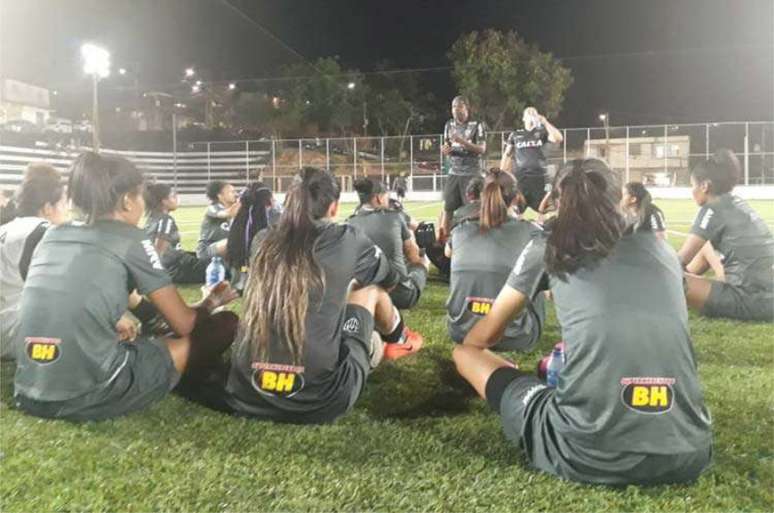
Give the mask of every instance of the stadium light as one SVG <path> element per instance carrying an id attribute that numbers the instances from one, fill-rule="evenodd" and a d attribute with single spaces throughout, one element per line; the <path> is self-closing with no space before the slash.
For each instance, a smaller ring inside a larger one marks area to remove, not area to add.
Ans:
<path id="1" fill-rule="evenodd" d="M 356 85 L 355 82 L 349 82 L 347 86 L 348 89 L 351 90 L 355 89 Z"/>
<path id="2" fill-rule="evenodd" d="M 105 49 L 90 43 L 85 43 L 80 49 L 82 58 L 84 62 L 84 73 L 91 75 L 93 84 L 92 135 L 92 140 L 93 148 L 95 152 L 99 151 L 99 130 L 98 83 L 99 79 L 108 77 L 110 73 L 110 53 Z"/>
<path id="3" fill-rule="evenodd" d="M 201 80 L 197 80 L 195 83 L 196 86 L 200 87 L 202 85 L 202 81 Z"/>
<path id="4" fill-rule="evenodd" d="M 192 93 L 196 93 L 200 92 L 200 85 L 198 84 L 196 84 L 192 86 Z"/>
<path id="5" fill-rule="evenodd" d="M 607 115 L 605 114 L 600 114 L 599 116 L 599 120 L 603 122 L 605 122 L 607 119 Z"/>
<path id="6" fill-rule="evenodd" d="M 119 68 L 119 74 L 121 75 L 125 75 L 127 71 L 125 68 Z"/>
<path id="7" fill-rule="evenodd" d="M 232 82 L 228 84 L 228 89 L 233 91 L 234 90 L 236 89 L 236 84 Z"/>
<path id="8" fill-rule="evenodd" d="M 189 68 L 191 67 L 185 69 L 185 76 L 190 78 L 191 76 L 192 78 L 195 74 L 195 72 L 194 68 Z"/>

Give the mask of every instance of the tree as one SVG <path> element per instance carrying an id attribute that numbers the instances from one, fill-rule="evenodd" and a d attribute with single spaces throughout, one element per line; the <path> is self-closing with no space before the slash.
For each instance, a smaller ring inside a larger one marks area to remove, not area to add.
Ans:
<path id="1" fill-rule="evenodd" d="M 514 30 L 506 33 L 491 29 L 481 32 L 471 32 L 460 37 L 454 44 L 448 54 L 453 66 L 452 74 L 460 93 L 468 96 L 479 119 L 483 119 L 493 130 L 502 129 L 504 125 L 515 126 L 519 123 L 524 108 L 531 105 L 548 117 L 555 117 L 560 111 L 565 94 L 572 81 L 570 70 L 562 65 L 552 54 L 543 52 L 535 45 L 526 43 Z"/>

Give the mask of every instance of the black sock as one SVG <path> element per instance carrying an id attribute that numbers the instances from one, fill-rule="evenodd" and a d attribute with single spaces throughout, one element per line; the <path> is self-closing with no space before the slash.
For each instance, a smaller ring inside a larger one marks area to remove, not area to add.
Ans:
<path id="1" fill-rule="evenodd" d="M 399 320 L 395 328 L 390 334 L 382 335 L 382 339 L 387 343 L 395 343 L 400 342 L 403 334 L 404 328 L 404 323 L 402 318 L 399 314 Z"/>

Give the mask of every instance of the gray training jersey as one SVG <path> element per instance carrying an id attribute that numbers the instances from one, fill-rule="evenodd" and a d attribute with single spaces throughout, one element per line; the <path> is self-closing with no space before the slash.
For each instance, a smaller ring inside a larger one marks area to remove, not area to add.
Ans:
<path id="1" fill-rule="evenodd" d="M 34 400 L 57 401 L 70 399 L 92 392 L 109 383 L 129 359 L 125 344 L 119 343 L 115 325 L 127 309 L 129 292 L 135 289 L 143 296 L 172 283 L 152 245 L 142 230 L 121 221 L 103 220 L 90 225 L 72 223 L 49 229 L 39 245 L 31 264 L 22 296 L 17 344 L 21 347 L 15 379 L 15 393 Z"/>
<path id="2" fill-rule="evenodd" d="M 206 211 L 200 229 L 200 235 L 197 246 L 196 253 L 199 258 L 205 258 L 207 249 L 211 244 L 227 238 L 230 230 L 231 220 L 227 218 L 217 216 L 226 209 L 222 204 L 218 203 L 209 206 Z"/>
<path id="3" fill-rule="evenodd" d="M 753 209 L 742 199 L 729 193 L 720 196 L 710 203 L 705 204 L 699 211 L 690 232 L 711 242 L 713 247 L 721 256 L 727 283 L 753 291 L 774 291 L 774 239 L 767 225 Z"/>
<path id="4" fill-rule="evenodd" d="M 674 250 L 650 233 L 634 233 L 623 237 L 616 245 L 614 252 L 591 269 L 582 269 L 567 277 L 565 282 L 551 275 L 550 283 L 562 336 L 566 346 L 566 362 L 560 374 L 556 391 L 546 410 L 548 426 L 573 444 L 598 453 L 680 454 L 706 450 L 711 442 L 711 421 L 704 402 L 688 327 L 688 315 L 683 287 L 682 269 Z M 521 274 L 529 272 L 530 253 L 544 254 L 544 245 L 536 242 L 526 248 L 518 260 L 509 283 L 519 283 Z M 611 460 L 608 470 L 616 470 L 616 462 Z"/>
<path id="5" fill-rule="evenodd" d="M 531 222 L 510 218 L 500 226 L 482 233 L 477 219 L 464 221 L 452 230 L 450 243 L 453 251 L 451 262 L 450 292 L 447 301 L 447 325 L 450 337 L 456 342 L 460 343 L 476 322 L 488 313 L 492 304 L 509 277 L 517 258 L 530 241 L 541 234 L 541 228 Z M 510 349 L 528 350 L 539 338 L 545 316 L 544 298 L 542 294 L 536 294 L 536 289 L 525 293 L 531 300 L 524 312 L 506 328 L 501 344 Z M 534 270 L 536 285 L 543 274 L 542 259 Z"/>
<path id="6" fill-rule="evenodd" d="M 463 123 L 457 123 L 454 119 L 450 119 L 446 124 L 444 128 L 444 143 L 451 145 L 451 152 L 449 156 L 450 166 L 449 174 L 454 175 L 476 175 L 480 173 L 481 169 L 481 155 L 470 151 L 464 148 L 461 144 L 453 142 L 451 139 L 453 135 L 458 135 L 468 142 L 478 145 L 483 144 L 486 140 L 486 131 L 483 123 L 475 121 L 470 121 Z"/>
<path id="7" fill-rule="evenodd" d="M 49 225 L 45 219 L 31 216 L 29 217 L 18 217 L 0 227 L 0 355 L 4 357 L 16 357 L 13 341 L 18 325 L 19 306 L 23 288 L 33 253 Z"/>
<path id="8" fill-rule="evenodd" d="M 349 329 L 343 324 L 348 291 L 353 280 L 362 285 L 381 284 L 387 288 L 397 283 L 397 278 L 382 250 L 357 228 L 349 225 L 320 222 L 318 226 L 321 231 L 318 237 L 314 255 L 323 273 L 325 281 L 324 290 L 309 290 L 309 309 L 306 320 L 306 337 L 301 364 L 294 364 L 281 337 L 275 333 L 271 335 L 269 355 L 265 361 L 253 353 L 252 344 L 241 328 L 232 353 L 232 361 L 226 389 L 228 403 L 238 411 L 247 412 L 255 416 L 280 420 L 299 420 L 340 401 L 343 393 L 348 394 L 356 371 L 346 357 L 346 346 L 341 345 L 342 331 Z M 260 241 L 255 248 L 260 252 Z M 263 238 L 265 231 L 258 234 Z"/>
<path id="9" fill-rule="evenodd" d="M 363 206 L 358 209 L 353 215 L 348 218 L 347 223 L 357 227 L 377 245 L 385 254 L 392 267 L 400 277 L 400 281 L 404 283 L 408 280 L 408 272 L 403 247 L 404 242 L 411 237 L 409 228 L 398 211 L 385 209 L 375 209 Z"/>

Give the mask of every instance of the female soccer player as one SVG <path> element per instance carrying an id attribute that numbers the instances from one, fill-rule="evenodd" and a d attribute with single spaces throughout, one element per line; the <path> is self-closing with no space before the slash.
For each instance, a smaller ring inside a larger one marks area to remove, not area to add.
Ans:
<path id="1" fill-rule="evenodd" d="M 216 180 L 208 184 L 206 194 L 211 203 L 207 209 L 200 230 L 200 237 L 197 245 L 196 254 L 199 259 L 209 261 L 215 256 L 225 256 L 226 252 L 227 239 L 232 221 L 238 212 L 240 205 L 237 199 L 234 187 L 228 183 Z"/>
<path id="2" fill-rule="evenodd" d="M 712 158 L 697 164 L 691 171 L 692 194 L 696 203 L 701 207 L 688 236 L 679 252 L 679 256 L 687 272 L 687 300 L 690 307 L 709 317 L 722 317 L 741 320 L 774 321 L 774 239 L 768 226 L 746 202 L 731 194 L 739 175 L 739 162 L 730 150 L 719 150 Z M 716 280 L 700 277 L 712 266 L 715 270 Z"/>
<path id="3" fill-rule="evenodd" d="M 528 242 L 487 316 L 476 324 L 453 354 L 458 370 L 501 416 L 506 437 L 522 446 L 530 463 L 538 469 L 574 481 L 611 484 L 684 482 L 695 479 L 709 464 L 711 457 L 711 421 L 704 403 L 691 344 L 680 264 L 673 250 L 647 232 L 625 234 L 626 224 L 619 210 L 620 188 L 610 182 L 610 170 L 599 159 L 570 161 L 556 176 L 553 189 L 558 210 L 547 235 Z M 566 360 L 555 389 L 546 387 L 538 378 L 520 371 L 512 364 L 489 351 L 514 317 L 520 315 L 539 287 L 544 264 L 549 276 L 559 323 L 566 346 Z"/>
<path id="4" fill-rule="evenodd" d="M 208 260 L 199 260 L 194 252 L 185 251 L 182 246 L 180 233 L 174 218 L 170 214 L 178 208 L 178 202 L 177 195 L 172 191 L 170 186 L 165 184 L 151 184 L 146 187 L 145 200 L 148 216 L 144 229 L 147 235 L 151 239 L 164 267 L 170 274 L 174 283 L 187 284 L 199 284 L 204 283 Z"/>
<path id="5" fill-rule="evenodd" d="M 48 164 L 36 163 L 28 166 L 18 193 L 18 217 L 0 227 L 0 355 L 4 358 L 16 358 L 16 345 L 12 344 L 18 327 L 19 303 L 33 253 L 48 227 L 65 222 L 68 214 L 67 201 L 63 184 L 58 172 Z"/>
<path id="6" fill-rule="evenodd" d="M 399 212 L 389 208 L 389 195 L 382 182 L 360 177 L 353 186 L 358 193 L 360 204 L 355 213 L 348 219 L 348 223 L 361 229 L 386 255 L 392 267 L 399 277 L 398 284 L 389 293 L 393 303 L 398 309 L 407 309 L 415 307 L 426 284 L 429 262 L 419 256 L 419 249 L 411 232 Z"/>
<path id="7" fill-rule="evenodd" d="M 650 193 L 641 182 L 629 182 L 623 187 L 622 192 L 621 208 L 628 223 L 636 231 L 652 231 L 658 238 L 663 240 L 665 237 L 666 226 L 664 214 L 652 201 Z"/>
<path id="8" fill-rule="evenodd" d="M 256 182 L 247 187 L 240 197 L 240 209 L 231 226 L 227 240 L 227 247 L 226 260 L 231 269 L 232 285 L 237 291 L 242 291 L 246 282 L 252 243 L 256 234 L 272 225 L 276 224 L 280 218 L 276 214 L 276 203 L 271 190 L 261 182 Z"/>
<path id="9" fill-rule="evenodd" d="M 450 291 L 447 303 L 447 326 L 449 335 L 455 343 L 461 343 L 476 321 L 488 312 L 495 298 L 505 283 L 518 256 L 529 242 L 538 235 L 541 230 L 538 226 L 526 221 L 516 219 L 511 213 L 510 207 L 517 199 L 516 181 L 511 174 L 495 168 L 488 172 L 484 182 L 479 215 L 464 221 L 452 230 L 448 255 L 452 257 Z M 529 350 L 537 343 L 540 337 L 545 318 L 544 296 L 538 292 L 534 297 L 530 297 L 521 315 L 512 320 L 493 350 Z"/>
<path id="10" fill-rule="evenodd" d="M 398 277 L 382 251 L 356 227 L 334 222 L 338 213 L 340 189 L 332 174 L 315 168 L 303 168 L 287 192 L 284 212 L 277 226 L 259 235 L 244 297 L 244 314 L 240 330 L 241 336 L 232 353 L 231 367 L 226 386 L 225 402 L 238 414 L 272 420 L 299 423 L 330 422 L 350 410 L 361 393 L 370 370 L 377 363 L 381 344 L 379 336 L 372 338 L 374 327 L 384 341 L 384 358 L 393 359 L 415 353 L 422 346 L 422 336 L 407 329 L 384 289 L 396 285 Z"/>
<path id="11" fill-rule="evenodd" d="M 174 387 L 181 375 L 204 367 L 231 344 L 237 322 L 236 316 L 228 311 L 210 317 L 212 310 L 230 301 L 235 296 L 226 283 L 221 284 L 195 308 L 186 305 L 171 282 L 152 244 L 137 226 L 144 210 L 142 174 L 131 162 L 119 157 L 110 157 L 88 152 L 78 157 L 73 164 L 68 185 L 68 196 L 85 217 L 85 222 L 60 225 L 47 231 L 32 260 L 22 295 L 17 339 L 25 344 L 19 351 L 14 386 L 15 402 L 20 409 L 36 416 L 74 420 L 96 420 L 114 417 L 144 408 L 161 398 Z M 139 337 L 130 343 L 120 342 L 116 324 L 129 305 L 129 295 L 134 289 L 146 296 L 178 335 L 162 338 Z"/>

